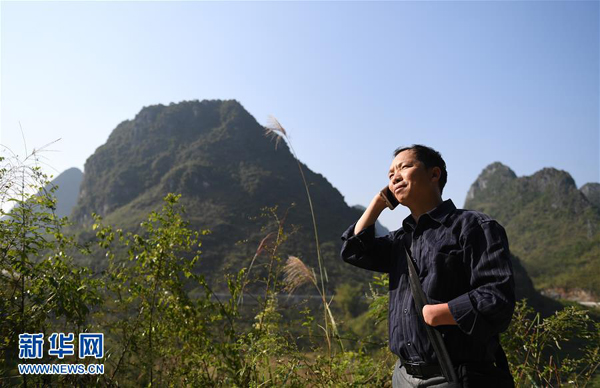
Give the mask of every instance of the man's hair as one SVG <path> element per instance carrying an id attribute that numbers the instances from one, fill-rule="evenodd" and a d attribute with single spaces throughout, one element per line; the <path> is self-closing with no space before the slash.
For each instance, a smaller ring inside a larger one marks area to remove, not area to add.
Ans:
<path id="1" fill-rule="evenodd" d="M 414 151 L 418 160 L 425 165 L 426 168 L 439 167 L 441 171 L 439 182 L 440 194 L 442 193 L 447 181 L 447 175 L 446 164 L 439 152 L 429 147 L 423 145 L 415 144 L 409 147 L 401 147 L 397 148 L 394 152 L 394 158 L 400 153 L 404 151 L 410 150 Z"/>

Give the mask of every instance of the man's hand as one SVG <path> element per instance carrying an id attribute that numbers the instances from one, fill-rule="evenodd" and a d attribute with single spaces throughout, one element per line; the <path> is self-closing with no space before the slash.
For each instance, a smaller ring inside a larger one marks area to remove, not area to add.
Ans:
<path id="1" fill-rule="evenodd" d="M 447 303 L 442 304 L 428 305 L 424 306 L 422 311 L 425 323 L 431 326 L 448 325 L 457 325 L 455 320 L 451 313 Z"/>
<path id="2" fill-rule="evenodd" d="M 373 199 L 363 214 L 357 222 L 354 232 L 355 235 L 367 227 L 374 224 L 383 210 L 387 208 L 387 204 L 379 192 Z"/>

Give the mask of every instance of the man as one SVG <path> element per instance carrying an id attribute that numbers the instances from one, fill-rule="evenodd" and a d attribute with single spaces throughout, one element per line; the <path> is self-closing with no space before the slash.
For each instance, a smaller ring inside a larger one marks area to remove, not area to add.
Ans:
<path id="1" fill-rule="evenodd" d="M 396 149 L 388 175 L 389 185 L 375 196 L 357 223 L 349 227 L 343 235 L 342 259 L 348 263 L 367 270 L 389 273 L 389 334 L 390 350 L 399 357 L 394 370 L 393 387 L 452 387 L 442 375 L 438 359 L 427 333 L 425 323 L 440 332 L 453 365 L 457 370 L 459 378 L 465 386 L 502 387 L 514 386 L 499 341 L 499 334 L 509 326 L 515 304 L 514 283 L 507 239 L 504 229 L 494 220 L 482 213 L 456 209 L 451 200 L 443 201 L 441 196 L 447 179 L 446 165 L 440 154 L 431 148 L 419 145 Z M 375 237 L 374 225 L 381 212 L 394 200 L 410 209 L 411 214 L 403 221 L 402 228 L 384 237 Z M 422 308 L 423 320 L 417 313 L 410 288 L 405 245 L 413 259 L 421 285 L 429 303 Z"/>

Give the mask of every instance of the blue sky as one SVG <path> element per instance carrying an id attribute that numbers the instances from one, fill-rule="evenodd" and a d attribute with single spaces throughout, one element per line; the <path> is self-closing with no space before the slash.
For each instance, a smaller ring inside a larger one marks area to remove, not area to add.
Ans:
<path id="1" fill-rule="evenodd" d="M 288 131 L 299 157 L 313 170 L 322 174 L 343 194 L 348 204 L 367 204 L 385 182 L 392 152 L 397 146 L 423 143 L 440 150 L 448 165 L 449 181 L 443 196 L 462 206 L 469 187 L 486 165 L 499 160 L 521 176 L 531 174 L 546 166 L 570 171 L 578 186 L 600 179 L 599 90 L 599 1 L 571 1 L 303 2 L 2 2 L 1 6 L 0 47 L 0 143 L 23 155 L 20 122 L 30 150 L 60 138 L 44 155 L 47 171 L 55 175 L 72 166 L 83 169 L 86 158 L 102 145 L 119 122 L 133 118 L 143 106 L 197 99 L 237 99 L 263 125 L 274 114 Z M 397 228 L 408 212 L 401 209 L 383 213 L 381 220 L 388 228 Z"/>

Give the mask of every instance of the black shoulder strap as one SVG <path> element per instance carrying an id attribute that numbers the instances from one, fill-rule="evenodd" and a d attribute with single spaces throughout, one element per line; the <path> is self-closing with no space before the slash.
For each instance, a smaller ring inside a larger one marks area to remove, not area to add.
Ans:
<path id="1" fill-rule="evenodd" d="M 497 367 L 509 373 L 510 373 L 510 369 L 506 354 L 505 353 L 500 343 L 499 343 L 497 349 L 495 353 L 495 362 Z"/>
<path id="2" fill-rule="evenodd" d="M 417 273 L 414 262 L 409 250 L 409 245 L 412 241 L 412 233 L 405 233 L 402 239 L 402 241 L 406 254 L 409 272 L 409 282 L 416 308 L 418 314 L 426 328 L 427 333 L 439 361 L 442 372 L 449 383 L 458 382 L 457 376 L 446 348 L 440 333 L 432 327 L 425 323 L 422 311 L 424 305 L 428 304 L 427 298 L 423 290 L 419 279 Z"/>

